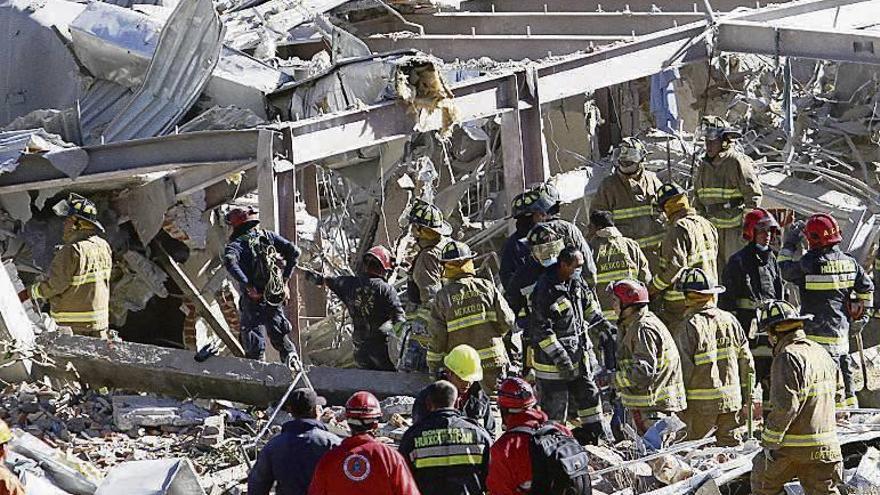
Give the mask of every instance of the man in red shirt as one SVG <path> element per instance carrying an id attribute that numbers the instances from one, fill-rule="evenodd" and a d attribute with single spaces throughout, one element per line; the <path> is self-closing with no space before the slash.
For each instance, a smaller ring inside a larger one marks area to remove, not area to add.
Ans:
<path id="1" fill-rule="evenodd" d="M 381 412 L 379 402 L 372 393 L 361 391 L 354 394 L 346 403 L 346 418 L 353 435 L 325 454 L 318 464 L 309 489 L 308 495 L 421 495 L 404 459 L 395 449 L 376 440 L 373 434 L 380 424 Z"/>
<path id="2" fill-rule="evenodd" d="M 506 431 L 491 448 L 487 484 L 489 495 L 522 495 L 530 493 L 533 478 L 530 451 L 531 437 L 528 433 L 510 430 L 522 427 L 537 429 L 548 421 L 548 415 L 536 408 L 536 399 L 532 386 L 520 378 L 506 378 L 498 387 L 498 405 L 501 411 L 502 420 Z M 553 423 L 565 435 L 571 436 L 571 431 L 561 425 Z"/>

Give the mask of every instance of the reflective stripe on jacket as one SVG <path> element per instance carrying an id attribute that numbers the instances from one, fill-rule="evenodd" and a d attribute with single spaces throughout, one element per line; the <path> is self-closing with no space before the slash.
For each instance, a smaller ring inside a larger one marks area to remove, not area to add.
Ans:
<path id="1" fill-rule="evenodd" d="M 787 456 L 800 460 L 827 462 L 838 461 L 842 459 L 836 428 L 835 406 L 838 381 L 838 371 L 835 362 L 821 346 L 807 339 L 802 330 L 796 330 L 782 336 L 775 346 L 775 356 L 772 363 L 770 397 L 772 408 L 765 421 L 762 443 L 766 448 L 782 450 Z"/>
<path id="2" fill-rule="evenodd" d="M 645 306 L 618 321 L 619 334 L 618 339 L 618 370 L 615 375 L 614 383 L 625 407 L 650 411 L 674 412 L 687 409 L 680 357 L 673 338 L 666 327 L 659 318 Z"/>
<path id="3" fill-rule="evenodd" d="M 421 493 L 425 495 L 437 495 L 476 494 L 485 492 L 485 480 L 488 470 L 491 437 L 486 430 L 465 418 L 456 409 L 440 409 L 429 414 L 406 431 L 400 443 L 400 452 L 409 464 Z"/>
<path id="4" fill-rule="evenodd" d="M 664 235 L 664 226 L 656 206 L 658 191 L 662 184 L 654 172 L 645 170 L 633 179 L 616 172 L 602 181 L 591 203 L 591 210 L 606 210 L 611 212 L 616 226 L 623 235 L 636 241 L 643 249 L 659 247 Z"/>
<path id="5" fill-rule="evenodd" d="M 712 159 L 705 158 L 694 173 L 694 206 L 718 229 L 741 228 L 743 211 L 758 208 L 762 198 L 762 189 L 751 158 L 735 149 L 731 146 Z"/>
<path id="6" fill-rule="evenodd" d="M 30 291 L 33 298 L 47 300 L 50 305 L 50 315 L 59 325 L 94 331 L 107 329 L 109 325 L 109 305 L 110 281 L 112 266 L 112 252 L 108 243 L 92 231 L 85 231 L 80 233 L 70 242 L 64 244 L 56 251 L 50 266 L 47 279 L 32 286 Z"/>
<path id="7" fill-rule="evenodd" d="M 730 257 L 722 273 L 721 282 L 727 290 L 719 296 L 719 307 L 736 315 L 740 323 L 748 334 L 752 321 L 756 317 L 756 311 L 761 301 L 783 299 L 783 283 L 776 257 L 771 249 L 764 251 L 758 250 L 754 243 L 750 243 Z"/>
<path id="8" fill-rule="evenodd" d="M 432 371 L 438 369 L 445 354 L 458 345 L 466 344 L 477 350 L 485 368 L 496 368 L 508 363 L 506 351 L 501 337 L 507 333 L 514 325 L 514 315 L 503 296 L 489 280 L 467 275 L 460 278 L 449 280 L 435 296 L 428 325 L 430 336 L 427 355 L 428 364 Z"/>
<path id="9" fill-rule="evenodd" d="M 420 251 L 416 254 L 410 270 L 407 291 L 409 302 L 427 307 L 430 303 L 441 286 L 443 267 L 441 260 L 441 246 L 443 239 L 429 242 L 420 241 Z"/>
<path id="10" fill-rule="evenodd" d="M 701 414 L 721 414 L 740 410 L 748 401 L 744 398 L 750 372 L 754 374 L 754 364 L 745 333 L 737 320 L 732 314 L 720 309 L 712 304 L 689 311 L 681 327 L 674 332 L 680 355 L 688 405 L 688 410 Z"/>
<path id="11" fill-rule="evenodd" d="M 663 296 L 665 300 L 673 302 L 678 301 L 683 301 L 684 296 L 681 292 L 672 290 L 682 268 L 701 268 L 713 280 L 718 280 L 717 266 L 718 236 L 716 228 L 704 218 L 700 216 L 692 209 L 686 209 L 675 213 L 669 220 L 669 225 L 661 247 L 661 272 L 653 274 L 652 285 L 658 291 L 665 291 Z"/>
<path id="12" fill-rule="evenodd" d="M 638 243 L 629 238 L 623 236 L 617 228 L 612 227 L 599 230 L 590 242 L 597 269 L 597 280 L 596 295 L 605 317 L 612 322 L 617 320 L 617 314 L 612 308 L 612 297 L 605 289 L 609 283 L 616 282 L 627 278 L 638 280 L 647 285 L 652 281 L 648 261 Z"/>
<path id="13" fill-rule="evenodd" d="M 779 263 L 783 278 L 799 287 L 801 302 L 801 314 L 814 314 L 814 319 L 805 322 L 805 331 L 809 339 L 822 344 L 834 357 L 849 353 L 849 340 L 848 336 L 850 321 L 846 306 L 851 296 L 864 301 L 870 307 L 873 303 L 874 285 L 864 270 L 852 256 L 840 250 L 838 245 L 808 251 L 798 260 L 793 259 L 792 247 L 785 248 L 780 252 Z"/>

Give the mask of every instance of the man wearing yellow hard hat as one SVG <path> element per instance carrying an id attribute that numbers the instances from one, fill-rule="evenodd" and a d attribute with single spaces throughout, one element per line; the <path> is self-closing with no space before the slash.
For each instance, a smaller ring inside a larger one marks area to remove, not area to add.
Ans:
<path id="1" fill-rule="evenodd" d="M 483 391 L 480 385 L 483 375 L 482 363 L 478 352 L 472 347 L 463 343 L 455 347 L 443 357 L 443 367 L 437 372 L 437 379 L 450 381 L 457 389 L 459 393 L 455 406 L 464 416 L 476 421 L 494 436 L 495 426 L 495 421 L 490 408 L 490 399 Z M 419 393 L 413 406 L 412 414 L 413 422 L 417 422 L 429 413 L 426 402 L 430 385 Z"/>
<path id="2" fill-rule="evenodd" d="M 0 420 L 0 495 L 25 495 L 26 492 L 17 478 L 10 470 L 6 468 L 4 462 L 7 455 L 9 442 L 13 439 L 12 431 L 6 423 Z"/>

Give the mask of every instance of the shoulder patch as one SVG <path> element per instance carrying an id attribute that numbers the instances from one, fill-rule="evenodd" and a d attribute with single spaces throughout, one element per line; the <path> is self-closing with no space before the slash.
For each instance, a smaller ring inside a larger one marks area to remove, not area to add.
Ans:
<path id="1" fill-rule="evenodd" d="M 360 454 L 350 454 L 343 460 L 343 470 L 346 477 L 351 480 L 357 482 L 363 481 L 370 475 L 371 467 L 369 460 L 364 456 Z"/>

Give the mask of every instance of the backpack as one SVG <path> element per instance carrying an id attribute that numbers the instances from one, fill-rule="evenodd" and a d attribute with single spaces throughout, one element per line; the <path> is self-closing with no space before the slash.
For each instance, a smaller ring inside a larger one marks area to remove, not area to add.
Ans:
<path id="1" fill-rule="evenodd" d="M 538 495 L 591 495 L 591 480 L 588 467 L 589 456 L 585 449 L 573 438 L 562 433 L 551 421 L 536 429 L 525 427 L 514 428 L 510 431 L 527 433 L 531 436 L 530 453 L 532 468 L 532 482 L 530 493 Z"/>
<path id="2" fill-rule="evenodd" d="M 248 245 L 252 252 L 254 263 L 254 273 L 252 277 L 256 285 L 264 287 L 264 300 L 268 305 L 279 306 L 284 302 L 284 286 L 282 266 L 279 262 L 279 255 L 269 235 L 261 229 L 256 229 L 248 238 Z"/>

